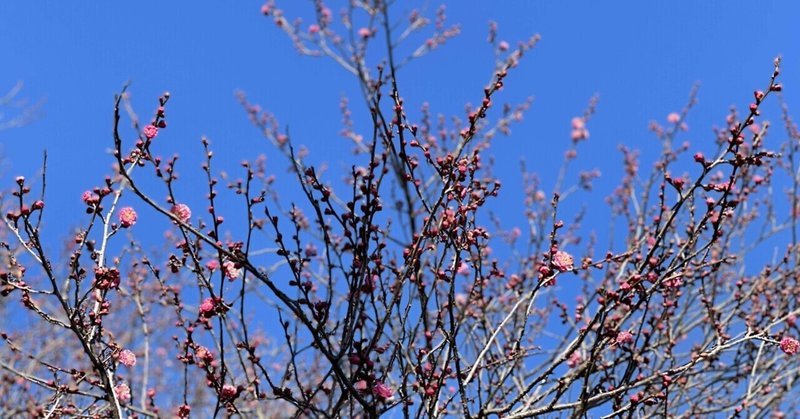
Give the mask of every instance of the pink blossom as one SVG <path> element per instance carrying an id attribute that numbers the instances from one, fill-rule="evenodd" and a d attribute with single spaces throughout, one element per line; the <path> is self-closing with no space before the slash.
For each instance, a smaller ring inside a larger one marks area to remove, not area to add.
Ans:
<path id="1" fill-rule="evenodd" d="M 390 399 L 393 395 L 393 389 L 379 381 L 373 386 L 372 391 L 374 395 L 382 399 Z"/>
<path id="2" fill-rule="evenodd" d="M 215 259 L 213 259 L 206 263 L 206 268 L 210 270 L 210 271 L 214 271 L 218 269 L 219 267 L 219 262 Z"/>
<path id="3" fill-rule="evenodd" d="M 572 256 L 566 252 L 562 251 L 557 251 L 553 256 L 552 262 L 556 269 L 557 269 L 561 272 L 569 271 L 573 269 L 574 260 Z"/>
<path id="4" fill-rule="evenodd" d="M 367 390 L 367 382 L 364 380 L 360 380 L 353 384 L 354 389 L 355 389 L 362 392 Z"/>
<path id="5" fill-rule="evenodd" d="M 125 207 L 119 210 L 118 216 L 120 223 L 123 228 L 127 228 L 132 226 L 136 223 L 137 219 L 137 214 L 132 207 Z"/>
<path id="6" fill-rule="evenodd" d="M 680 276 L 674 276 L 676 277 L 671 277 L 663 281 L 663 285 L 668 288 L 678 288 L 683 284 L 682 277 Z"/>
<path id="7" fill-rule="evenodd" d="M 198 358 L 204 359 L 209 358 L 213 359 L 213 355 L 211 353 L 207 348 L 203 346 L 199 346 L 196 351 L 196 354 Z"/>
<path id="8" fill-rule="evenodd" d="M 320 30 L 320 29 L 319 25 L 315 24 L 313 24 L 309 26 L 308 31 L 311 34 L 315 34 L 319 32 Z"/>
<path id="9" fill-rule="evenodd" d="M 588 130 L 584 128 L 585 129 L 573 129 L 571 135 L 571 139 L 574 141 L 584 140 L 589 138 L 589 132 Z"/>
<path id="10" fill-rule="evenodd" d="M 331 16 L 332 18 L 332 12 L 330 8 L 324 7 L 322 10 L 321 14 L 324 20 L 330 20 Z"/>
<path id="11" fill-rule="evenodd" d="M 781 339 L 780 343 L 780 347 L 783 352 L 789 355 L 793 355 L 797 353 L 800 349 L 800 341 L 790 337 L 786 336 Z"/>
<path id="12" fill-rule="evenodd" d="M 126 349 L 120 352 L 118 356 L 118 361 L 127 367 L 133 367 L 136 363 L 136 355 L 131 351 Z"/>
<path id="13" fill-rule="evenodd" d="M 238 391 L 236 387 L 232 385 L 224 385 L 221 390 L 220 394 L 222 398 L 227 399 L 235 399 L 237 395 Z"/>
<path id="14" fill-rule="evenodd" d="M 280 147 L 281 146 L 282 146 L 288 142 L 288 136 L 287 136 L 284 134 L 280 134 L 276 136 L 276 141 Z"/>
<path id="15" fill-rule="evenodd" d="M 680 121 L 680 116 L 678 113 L 672 112 L 674 113 L 670 113 L 667 117 L 667 121 L 670 123 L 674 124 Z"/>
<path id="16" fill-rule="evenodd" d="M 570 368 L 574 368 L 579 365 L 582 360 L 582 356 L 579 350 L 572 353 L 572 354 L 567 361 L 567 366 Z"/>
<path id="17" fill-rule="evenodd" d="M 199 311 L 200 315 L 207 317 L 212 316 L 215 309 L 215 304 L 213 298 L 208 297 L 201 303 L 199 307 Z"/>
<path id="18" fill-rule="evenodd" d="M 143 128 L 143 133 L 147 139 L 152 139 L 156 137 L 158 133 L 158 129 L 156 126 L 152 125 L 148 125 Z"/>
<path id="19" fill-rule="evenodd" d="M 204 367 L 210 365 L 214 361 L 214 357 L 212 352 L 207 348 L 203 346 L 199 346 L 196 350 L 195 355 L 197 362 L 200 367 Z"/>
<path id="20" fill-rule="evenodd" d="M 170 212 L 174 215 L 181 221 L 185 223 L 188 222 L 191 217 L 191 210 L 187 205 L 183 204 L 177 204 L 172 207 Z"/>
<path id="21" fill-rule="evenodd" d="M 586 120 L 582 117 L 574 117 L 571 121 L 572 129 L 571 136 L 572 140 L 576 142 L 582 140 L 589 139 L 589 132 L 585 126 Z"/>
<path id="22" fill-rule="evenodd" d="M 231 281 L 235 280 L 240 274 L 240 269 L 236 267 L 235 262 L 231 261 L 226 261 L 223 265 L 223 269 L 226 277 Z"/>
<path id="23" fill-rule="evenodd" d="M 81 199 L 83 202 L 88 204 L 92 202 L 92 201 L 96 201 L 98 198 L 96 195 L 89 191 L 86 191 L 82 194 Z"/>
<path id="24" fill-rule="evenodd" d="M 501 41 L 498 46 L 498 49 L 501 51 L 506 51 L 509 49 L 509 45 L 508 42 L 504 41 Z"/>
<path id="25" fill-rule="evenodd" d="M 114 289 L 118 287 L 121 279 L 119 270 L 115 268 L 99 267 L 94 268 L 95 276 L 95 286 L 102 290 Z"/>
<path id="26" fill-rule="evenodd" d="M 310 243 L 306 245 L 305 249 L 305 253 L 307 257 L 312 257 L 317 256 L 318 252 L 317 247 L 313 244 Z"/>
<path id="27" fill-rule="evenodd" d="M 123 383 L 118 385 L 114 389 L 115 395 L 121 403 L 126 404 L 131 400 L 131 394 L 130 389 L 128 385 Z"/>
<path id="28" fill-rule="evenodd" d="M 631 332 L 627 331 L 622 331 L 617 334 L 617 335 L 615 340 L 617 344 L 624 344 L 629 343 L 633 341 L 633 335 Z"/>
<path id="29" fill-rule="evenodd" d="M 466 276 L 470 274 L 470 268 L 468 264 L 462 261 L 457 269 L 457 274 L 461 275 Z"/>
<path id="30" fill-rule="evenodd" d="M 358 30 L 358 35 L 362 38 L 366 38 L 370 37 L 372 32 L 371 32 L 369 28 L 363 27 Z"/>
<path id="31" fill-rule="evenodd" d="M 181 418 L 189 417 L 191 411 L 191 407 L 188 405 L 184 404 L 180 406 L 179 406 L 177 410 L 177 416 Z"/>

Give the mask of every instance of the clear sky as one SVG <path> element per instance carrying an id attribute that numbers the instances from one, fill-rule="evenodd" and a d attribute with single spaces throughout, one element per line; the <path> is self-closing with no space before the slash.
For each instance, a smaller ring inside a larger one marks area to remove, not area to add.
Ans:
<path id="1" fill-rule="evenodd" d="M 354 79 L 330 60 L 299 56 L 283 32 L 259 12 L 261 1 L 26 1 L 1 0 L 0 5 L 0 93 L 24 80 L 21 97 L 44 102 L 37 118 L 22 128 L 0 131 L 0 191 L 12 188 L 14 176 L 37 177 L 44 149 L 49 155 L 44 237 L 52 239 L 50 250 L 57 251 L 62 239 L 86 219 L 80 193 L 99 184 L 111 171 L 113 97 L 129 80 L 133 106 L 145 122 L 152 116 L 160 93 L 172 92 L 166 115 L 169 127 L 158 135 L 157 153 L 165 156 L 180 153 L 182 178 L 177 194 L 182 201 L 204 209 L 201 135 L 210 138 L 217 157 L 216 169 L 238 173 L 240 161 L 266 153 L 288 201 L 303 199 L 291 191 L 296 180 L 284 170 L 288 165 L 252 125 L 233 94 L 238 89 L 245 91 L 250 100 L 273 112 L 292 131 L 294 143 L 308 146 L 311 162 L 329 164 L 333 182 L 352 164 L 351 143 L 339 136 L 341 117 L 338 107 L 342 95 L 351 96 L 358 131 L 369 133 L 371 128 Z M 429 101 L 432 112 L 463 117 L 464 104 L 479 103 L 493 69 L 493 49 L 486 41 L 489 19 L 499 24 L 499 38 L 513 45 L 538 32 L 543 39 L 506 80 L 506 87 L 494 100 L 516 104 L 533 95 L 535 101 L 522 123 L 512 126 L 513 136 L 498 138 L 490 152 L 498 162 L 495 173 L 505 182 L 497 211 L 506 228 L 524 223 L 519 161 L 524 156 L 530 169 L 539 172 L 548 191 L 570 140 L 570 119 L 581 114 L 594 93 L 600 96 L 597 112 L 588 125 L 592 137 L 581 146 L 570 180 L 575 181 L 577 169 L 599 169 L 603 175 L 594 193 L 567 203 L 573 211 L 582 204 L 591 208 L 586 224 L 602 233 L 608 228 L 604 199 L 623 176 L 618 144 L 641 149 L 646 168 L 662 148 L 647 127 L 652 119 L 664 123 L 668 114 L 682 109 L 693 85 L 700 81 L 699 102 L 687 119 L 690 130 L 677 139 L 691 141 L 693 150 L 712 150 L 714 126 L 722 126 L 731 104 L 745 110 L 754 90 L 766 87 L 775 55 L 782 54 L 784 95 L 797 120 L 800 113 L 800 1 L 736 0 L 618 1 L 454 0 L 447 2 L 448 22 L 461 25 L 461 35 L 399 72 L 401 93 L 412 111 Z M 438 1 L 395 0 L 394 18 L 404 20 L 412 8 L 427 8 L 426 15 L 433 19 Z M 302 15 L 308 25 L 314 12 L 310 0 L 279 0 L 290 18 Z M 771 97 L 764 109 L 775 129 L 767 141 L 767 147 L 785 140 L 776 103 Z M 133 232 L 148 245 L 156 247 L 163 230 L 138 229 Z M 154 213 L 137 204 L 141 223 Z M 330 7 L 336 12 L 346 1 L 330 1 Z"/>
<path id="2" fill-rule="evenodd" d="M 167 90 L 173 94 L 168 110 L 169 128 L 159 136 L 159 152 L 166 156 L 181 152 L 185 177 L 200 176 L 201 135 L 209 136 L 221 161 L 217 167 L 235 170 L 237 161 L 265 153 L 282 168 L 286 165 L 251 126 L 233 94 L 238 88 L 278 116 L 292 131 L 295 142 L 309 146 L 313 162 L 327 162 L 333 169 L 349 167 L 350 144 L 338 136 L 341 117 L 337 107 L 342 94 L 357 98 L 356 82 L 332 61 L 299 56 L 281 31 L 259 13 L 260 1 L 218 2 L 53 2 L 5 1 L 0 4 L 0 50 L 5 58 L 0 70 L 0 89 L 9 88 L 20 79 L 26 83 L 21 95 L 34 101 L 45 99 L 39 118 L 23 128 L 0 132 L 2 188 L 9 188 L 15 175 L 36 176 L 43 150 L 50 152 L 47 221 L 61 234 L 82 219 L 81 192 L 98 184 L 109 171 L 113 96 L 130 79 L 135 109 L 144 120 L 152 114 L 158 95 Z M 721 125 L 730 104 L 745 108 L 754 89 L 765 86 L 776 54 L 784 54 L 784 81 L 787 103 L 800 105 L 800 28 L 800 3 L 791 1 L 661 2 L 635 1 L 483 1 L 461 0 L 448 2 L 448 21 L 461 24 L 462 34 L 432 54 L 413 63 L 400 74 L 402 92 L 412 110 L 428 100 L 434 113 L 462 115 L 465 102 L 477 103 L 492 70 L 492 49 L 486 42 L 488 20 L 499 22 L 499 38 L 513 44 L 540 32 L 542 41 L 509 78 L 498 102 L 518 103 L 531 94 L 536 99 L 524 122 L 513 127 L 513 136 L 499 140 L 492 152 L 501 164 L 498 172 L 508 187 L 504 197 L 521 206 L 501 216 L 520 217 L 522 197 L 519 188 L 518 162 L 521 154 L 551 185 L 555 166 L 569 142 L 570 119 L 581 113 L 592 94 L 600 94 L 598 112 L 589 125 L 591 134 L 574 167 L 601 170 L 604 176 L 596 198 L 602 198 L 621 176 L 617 144 L 627 144 L 651 156 L 660 149 L 647 128 L 649 120 L 663 121 L 668 113 L 681 109 L 694 82 L 701 82 L 698 105 L 688 119 L 690 130 L 683 138 L 702 150 L 712 142 L 711 126 Z M 303 16 L 308 23 L 313 12 L 310 1 L 282 1 L 290 16 Z M 426 7 L 431 18 L 439 3 L 399 1 L 394 14 L 399 19 L 414 7 Z M 202 196 L 203 184 L 185 182 L 181 194 Z M 368 131 L 362 108 L 354 104 L 359 129 Z M 342 4 L 330 3 L 336 11 Z M 784 137 L 776 130 L 776 141 Z"/>

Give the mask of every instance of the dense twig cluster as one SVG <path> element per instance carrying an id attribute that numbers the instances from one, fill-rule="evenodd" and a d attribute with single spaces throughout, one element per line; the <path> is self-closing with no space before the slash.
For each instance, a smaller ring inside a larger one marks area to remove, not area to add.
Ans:
<path id="1" fill-rule="evenodd" d="M 650 126 L 664 150 L 649 172 L 642 169 L 636 152 L 622 147 L 625 175 L 611 197 L 612 235 L 605 250 L 593 239 L 581 247 L 583 212 L 566 222 L 559 217 L 572 194 L 591 189 L 599 171 L 581 172 L 575 185 L 567 185 L 567 173 L 588 133 L 597 98 L 571 123 L 571 144 L 549 197 L 537 176 L 524 169 L 527 228 L 504 229 L 486 205 L 502 193 L 486 153 L 498 133 L 506 134 L 532 104 L 495 106 L 508 76 L 538 41 L 538 35 L 514 47 L 498 39 L 496 23 L 490 23 L 489 41 L 497 53 L 496 70 L 463 117 L 435 117 L 426 103 L 415 119 L 404 104 L 398 70 L 459 34 L 458 26 L 447 27 L 444 7 L 436 11 L 433 32 L 405 56 L 403 45 L 431 23 L 417 11 L 398 24 L 385 1 L 349 1 L 338 17 L 320 0 L 314 1 L 314 24 L 290 21 L 272 1 L 261 8 L 305 55 L 330 57 L 356 78 L 372 125 L 362 134 L 344 98 L 342 135 L 354 144 L 354 161 L 343 185 L 310 163 L 275 116 L 238 94 L 250 120 L 287 160 L 303 201 L 290 204 L 279 196 L 263 158 L 241 162 L 241 180 L 218 174 L 210 141 L 203 138 L 206 212 L 193 209 L 177 196 L 200 191 L 179 183 L 177 156 L 165 160 L 169 93 L 162 95 L 151 120 L 141 125 L 122 90 L 114 105 L 114 174 L 82 197 L 88 218 L 59 255 L 49 254 L 41 236 L 46 177 L 36 198 L 28 180 L 19 177 L 5 204 L 0 283 L 8 307 L 17 298 L 27 310 L 13 315 L 36 334 L 15 326 L 4 332 L 0 407 L 6 415 L 114 417 L 229 414 L 243 416 L 374 417 L 387 413 L 406 417 L 673 416 L 797 414 L 793 393 L 798 376 L 798 250 L 797 236 L 798 134 L 785 105 L 783 115 L 789 139 L 779 151 L 765 148 L 769 124 L 758 121 L 764 101 L 781 91 L 779 58 L 767 84 L 743 115 L 733 109 L 715 139 L 717 151 L 709 157 L 677 142 L 698 91 L 693 90 L 686 108 Z M 131 234 L 146 206 L 167 222 L 166 248 L 154 259 Z M 774 237 L 783 240 L 782 254 L 768 261 L 753 249 Z M 774 204 L 775 185 L 788 185 L 789 211 Z M 387 55 L 379 63 L 368 63 L 367 48 L 374 43 Z M 239 202 L 236 207 L 220 203 L 223 185 Z M 227 230 L 228 220 L 246 220 L 244 234 Z M 131 142 L 120 122 L 127 116 L 138 138 Z M 121 208 L 122 197 L 137 203 Z"/>

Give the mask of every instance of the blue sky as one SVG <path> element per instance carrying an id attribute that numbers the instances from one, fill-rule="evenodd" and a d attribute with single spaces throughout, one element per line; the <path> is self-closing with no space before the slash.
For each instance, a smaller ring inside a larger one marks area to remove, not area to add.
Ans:
<path id="1" fill-rule="evenodd" d="M 259 13 L 260 2 L 241 2 L 223 7 L 206 2 L 97 2 L 80 6 L 64 2 L 3 2 L 0 6 L 0 49 L 7 58 L 0 70 L 0 88 L 10 87 L 18 80 L 25 81 L 24 98 L 46 101 L 37 120 L 25 128 L 0 132 L 5 188 L 11 175 L 36 175 L 44 148 L 50 153 L 50 221 L 73 224 L 80 213 L 79 195 L 109 174 L 113 94 L 129 79 L 135 110 L 144 118 L 152 114 L 158 95 L 168 89 L 173 95 L 168 111 L 170 126 L 160 137 L 164 156 L 178 151 L 184 158 L 184 172 L 191 177 L 200 161 L 199 136 L 209 136 L 224 166 L 261 153 L 274 154 L 251 126 L 232 93 L 240 88 L 289 126 L 296 142 L 310 146 L 313 162 L 327 161 L 333 168 L 349 166 L 346 141 L 337 136 L 341 119 L 337 107 L 342 94 L 357 99 L 355 81 L 331 61 L 299 56 L 280 30 Z M 691 129 L 685 138 L 700 147 L 711 140 L 711 126 L 720 124 L 730 105 L 747 106 L 752 90 L 765 85 L 774 55 L 784 54 L 784 83 L 789 104 L 800 103 L 800 96 L 792 87 L 800 84 L 800 27 L 796 23 L 800 5 L 795 2 L 758 2 L 732 1 L 716 4 L 687 1 L 659 2 L 618 2 L 456 1 L 448 3 L 449 22 L 461 24 L 462 34 L 434 53 L 410 65 L 400 74 L 402 91 L 411 110 L 428 100 L 434 113 L 461 114 L 465 102 L 477 102 L 492 69 L 492 49 L 485 41 L 488 20 L 498 21 L 501 39 L 514 43 L 538 32 L 543 40 L 512 75 L 498 101 L 516 103 L 531 95 L 536 99 L 523 124 L 514 126 L 512 137 L 497 141 L 493 153 L 507 172 L 499 172 L 508 186 L 518 184 L 518 157 L 521 153 L 543 175 L 546 184 L 569 141 L 569 120 L 580 113 L 593 93 L 601 95 L 598 113 L 590 124 L 591 137 L 574 167 L 600 169 L 609 187 L 619 179 L 617 144 L 657 151 L 655 139 L 647 131 L 647 124 L 683 107 L 692 84 L 701 81 L 700 102 L 688 120 Z M 311 17 L 311 2 L 284 2 L 291 16 Z M 427 5 L 431 17 L 439 3 L 403 2 L 394 15 Z M 364 110 L 353 100 L 356 117 Z M 521 202 L 522 197 L 508 194 L 506 198 Z"/>

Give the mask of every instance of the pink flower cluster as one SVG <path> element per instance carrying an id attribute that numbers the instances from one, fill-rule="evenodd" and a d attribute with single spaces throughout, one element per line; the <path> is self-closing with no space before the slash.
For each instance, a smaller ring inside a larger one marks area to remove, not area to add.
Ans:
<path id="1" fill-rule="evenodd" d="M 392 398 L 393 394 L 393 389 L 382 382 L 378 381 L 373 387 L 372 391 L 374 395 L 382 399 L 388 399 Z"/>
<path id="2" fill-rule="evenodd" d="M 221 390 L 220 393 L 221 398 L 228 400 L 232 400 L 235 399 L 238 393 L 238 389 L 235 386 L 231 385 L 224 385 Z"/>
<path id="3" fill-rule="evenodd" d="M 203 368 L 209 367 L 213 366 L 214 362 L 214 356 L 212 352 L 207 348 L 203 346 L 198 346 L 195 353 L 195 358 L 197 365 Z"/>
<path id="4" fill-rule="evenodd" d="M 148 125 L 143 128 L 143 133 L 147 139 L 152 139 L 156 137 L 158 133 L 158 129 L 156 126 L 152 125 Z"/>
<path id="5" fill-rule="evenodd" d="M 129 207 L 125 207 L 119 210 L 118 216 L 120 224 L 123 228 L 127 228 L 132 226 L 136 223 L 137 219 L 137 214 L 133 208 Z"/>
<path id="6" fill-rule="evenodd" d="M 190 209 L 187 205 L 183 204 L 176 204 L 171 208 L 170 212 L 178 218 L 181 222 L 186 223 L 190 220 L 192 214 Z"/>
<path id="7" fill-rule="evenodd" d="M 553 261 L 553 266 L 561 272 L 565 272 L 569 271 L 573 269 L 574 259 L 571 255 L 566 252 L 562 251 L 557 251 L 553 256 L 552 263 Z"/>
<path id="8" fill-rule="evenodd" d="M 468 276 L 470 274 L 471 270 L 469 265 L 463 261 L 462 260 L 457 270 L 457 274 L 464 276 Z"/>
<path id="9" fill-rule="evenodd" d="M 800 342 L 796 339 L 787 336 L 782 338 L 779 345 L 782 351 L 788 355 L 794 355 L 800 351 Z"/>
<path id="10" fill-rule="evenodd" d="M 100 199 L 100 197 L 90 191 L 84 191 L 81 197 L 81 200 L 88 205 L 92 205 L 98 203 Z"/>
<path id="11" fill-rule="evenodd" d="M 582 117 L 574 117 L 571 122 L 572 128 L 571 138 L 574 142 L 578 142 L 589 138 L 589 132 L 585 125 L 586 120 Z"/>
<path id="12" fill-rule="evenodd" d="M 574 368 L 580 364 L 582 360 L 582 355 L 580 351 L 574 351 L 571 355 L 567 361 L 567 366 L 570 368 Z"/>
<path id="13" fill-rule="evenodd" d="M 376 381 L 371 390 L 372 394 L 377 397 L 384 400 L 389 399 L 393 397 L 393 389 L 389 386 L 380 381 Z M 361 392 L 368 392 L 368 384 L 366 380 L 360 380 L 355 382 L 353 386 L 355 389 Z"/>
<path id="14" fill-rule="evenodd" d="M 114 392 L 118 400 L 123 404 L 127 404 L 131 399 L 131 393 L 130 389 L 128 385 L 123 383 L 118 385 L 114 387 Z"/>
<path id="15" fill-rule="evenodd" d="M 674 111 L 667 116 L 667 121 L 672 124 L 678 123 L 680 120 L 680 115 Z"/>
<path id="16" fill-rule="evenodd" d="M 113 267 L 112 268 L 102 267 L 96 267 L 94 271 L 95 271 L 95 286 L 99 289 L 103 290 L 114 289 L 119 287 L 121 278 L 120 273 L 118 269 Z"/>
<path id="17" fill-rule="evenodd" d="M 119 353 L 118 358 L 119 362 L 127 367 L 133 367 L 136 363 L 136 355 L 132 351 L 125 349 Z"/>
<path id="18" fill-rule="evenodd" d="M 226 261 L 223 265 L 223 269 L 225 276 L 231 281 L 233 281 L 240 276 L 240 269 L 237 267 L 235 262 L 231 261 Z"/>
<path id="19" fill-rule="evenodd" d="M 191 407 L 188 405 L 184 404 L 184 405 L 179 406 L 176 413 L 177 417 L 182 418 L 190 417 L 189 416 L 191 411 Z"/>
<path id="20" fill-rule="evenodd" d="M 222 271 L 229 280 L 233 281 L 241 275 L 242 271 L 241 267 L 237 265 L 235 261 L 229 260 L 222 264 Z M 206 267 L 209 271 L 213 272 L 219 269 L 219 262 L 215 259 L 206 262 Z"/>
<path id="21" fill-rule="evenodd" d="M 204 317 L 210 317 L 214 314 L 216 307 L 213 297 L 209 297 L 202 301 L 199 307 L 199 314 Z"/>
<path id="22" fill-rule="evenodd" d="M 622 331 L 617 334 L 617 335 L 615 340 L 616 344 L 624 344 L 629 343 L 633 341 L 633 336 L 634 336 L 631 332 L 627 331 Z"/>

